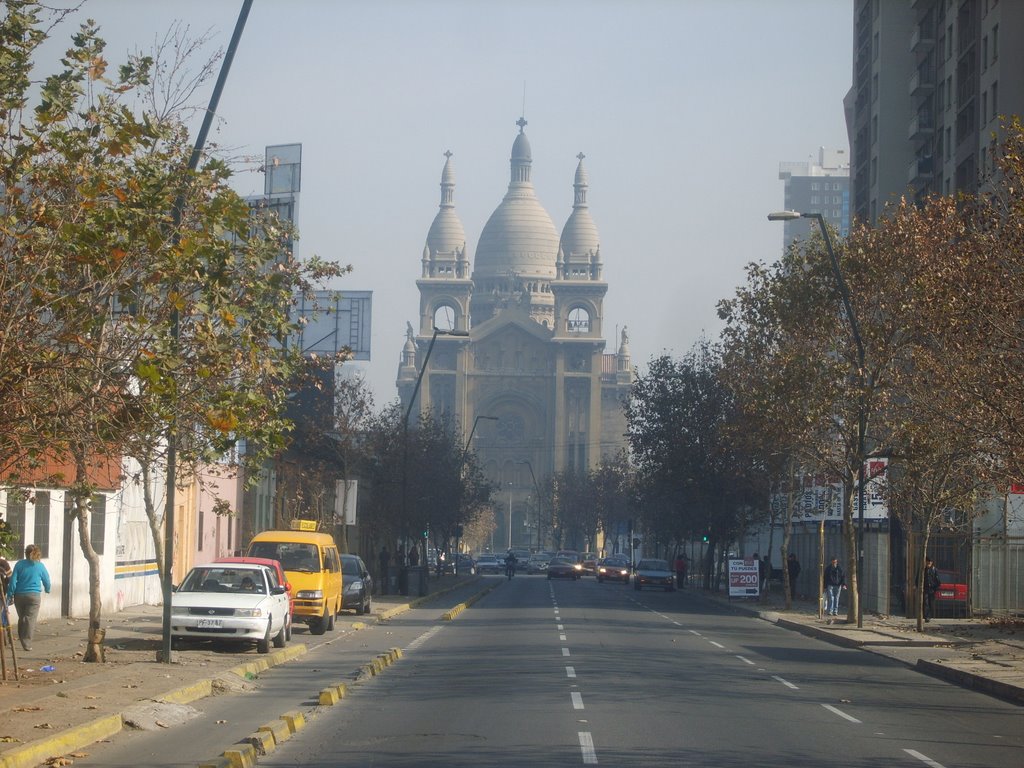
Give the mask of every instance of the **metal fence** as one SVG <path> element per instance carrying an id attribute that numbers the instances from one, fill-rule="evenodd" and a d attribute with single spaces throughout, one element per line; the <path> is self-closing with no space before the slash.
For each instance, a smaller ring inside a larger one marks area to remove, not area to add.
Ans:
<path id="1" fill-rule="evenodd" d="M 974 611 L 984 613 L 1018 613 L 1024 611 L 1024 538 L 1016 537 L 978 538 L 973 544 L 973 562 L 971 586 L 971 600 Z"/>

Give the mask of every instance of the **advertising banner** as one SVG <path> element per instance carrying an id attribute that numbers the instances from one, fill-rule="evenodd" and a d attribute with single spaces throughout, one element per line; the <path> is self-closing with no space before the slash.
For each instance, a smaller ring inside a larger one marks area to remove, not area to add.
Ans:
<path id="1" fill-rule="evenodd" d="M 797 522 L 841 521 L 845 485 L 820 476 L 805 474 L 797 478 L 798 487 L 793 497 L 792 521 Z M 864 503 L 864 516 L 866 520 L 886 520 L 889 515 L 885 492 L 885 487 L 888 458 L 870 458 L 865 464 L 865 473 L 867 492 Z M 771 499 L 772 509 L 779 518 L 784 515 L 788 502 L 788 493 L 775 493 Z M 856 493 L 853 499 L 853 517 L 857 520 L 859 499 Z"/>
<path id="2" fill-rule="evenodd" d="M 758 597 L 760 584 L 759 573 L 759 565 L 757 560 L 749 558 L 747 559 L 730 559 L 728 563 L 729 597 Z"/>

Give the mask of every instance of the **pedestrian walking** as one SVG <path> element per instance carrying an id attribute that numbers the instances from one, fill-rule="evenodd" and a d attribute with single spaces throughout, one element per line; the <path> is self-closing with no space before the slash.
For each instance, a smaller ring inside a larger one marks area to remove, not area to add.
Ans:
<path id="1" fill-rule="evenodd" d="M 685 554 L 681 552 L 677 555 L 674 563 L 674 567 L 676 574 L 677 586 L 680 588 L 684 588 L 688 570 L 688 563 Z"/>
<path id="2" fill-rule="evenodd" d="M 787 567 L 791 600 L 795 600 L 797 595 L 796 588 L 796 582 L 801 570 L 801 565 L 794 553 L 789 553 L 787 560 Z"/>
<path id="3" fill-rule="evenodd" d="M 937 591 L 939 590 L 941 584 L 937 570 L 932 559 L 927 557 L 925 565 L 924 576 L 924 621 L 929 622 L 934 614 L 934 605 Z"/>
<path id="4" fill-rule="evenodd" d="M 391 555 L 386 545 L 383 545 L 378 555 L 380 595 L 388 595 L 388 587 L 389 567 L 391 560 Z"/>
<path id="5" fill-rule="evenodd" d="M 19 640 L 25 651 L 31 651 L 36 622 L 41 602 L 41 596 L 43 589 L 49 595 L 51 588 L 50 576 L 41 561 L 41 550 L 36 544 L 29 544 L 25 550 L 25 558 L 17 562 L 13 569 L 7 588 L 8 603 L 12 601 L 18 614 L 18 630 Z"/>
<path id="6" fill-rule="evenodd" d="M 833 556 L 830 563 L 824 570 L 824 581 L 827 595 L 826 610 L 826 615 L 837 616 L 841 591 L 846 588 L 845 581 L 845 574 L 838 562 L 838 558 Z"/>
<path id="7" fill-rule="evenodd" d="M 760 579 L 760 587 L 762 594 L 767 594 L 772 572 L 772 567 L 770 554 L 766 554 L 761 561 L 759 569 Z"/>

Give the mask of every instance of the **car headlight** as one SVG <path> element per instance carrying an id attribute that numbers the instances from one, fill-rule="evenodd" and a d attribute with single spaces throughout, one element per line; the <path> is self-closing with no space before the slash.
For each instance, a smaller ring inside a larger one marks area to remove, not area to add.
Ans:
<path id="1" fill-rule="evenodd" d="M 323 599 L 323 590 L 304 590 L 297 592 L 296 597 L 298 599 Z"/>
<path id="2" fill-rule="evenodd" d="M 582 565 L 577 563 L 573 565 L 574 570 L 582 570 Z"/>
<path id="3" fill-rule="evenodd" d="M 171 616 L 185 616 L 189 615 L 189 609 L 185 607 L 172 606 L 171 611 Z"/>
<path id="4" fill-rule="evenodd" d="M 350 582 L 346 585 L 347 589 L 351 591 L 361 590 L 363 587 L 363 582 L 360 580 L 355 580 Z"/>
<path id="5" fill-rule="evenodd" d="M 628 575 L 628 571 L 626 569 L 622 569 L 620 572 L 620 575 L 624 576 Z"/>
<path id="6" fill-rule="evenodd" d="M 241 608 L 236 610 L 235 608 L 234 615 L 238 617 L 262 617 L 263 613 L 262 608 Z"/>

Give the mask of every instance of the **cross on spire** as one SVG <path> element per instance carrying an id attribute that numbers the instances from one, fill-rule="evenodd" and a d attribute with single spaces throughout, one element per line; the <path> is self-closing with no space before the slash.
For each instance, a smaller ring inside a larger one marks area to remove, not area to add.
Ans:
<path id="1" fill-rule="evenodd" d="M 451 158 L 450 157 L 454 154 L 450 150 L 446 150 L 446 151 L 447 152 L 443 153 L 446 158 L 446 160 Z"/>
<path id="2" fill-rule="evenodd" d="M 524 133 L 524 129 L 527 124 L 527 122 L 524 117 L 521 116 L 516 122 L 516 124 L 520 129 L 520 133 Z"/>
<path id="3" fill-rule="evenodd" d="M 581 161 L 585 158 L 585 154 L 581 152 L 576 156 L 579 161 Z"/>

